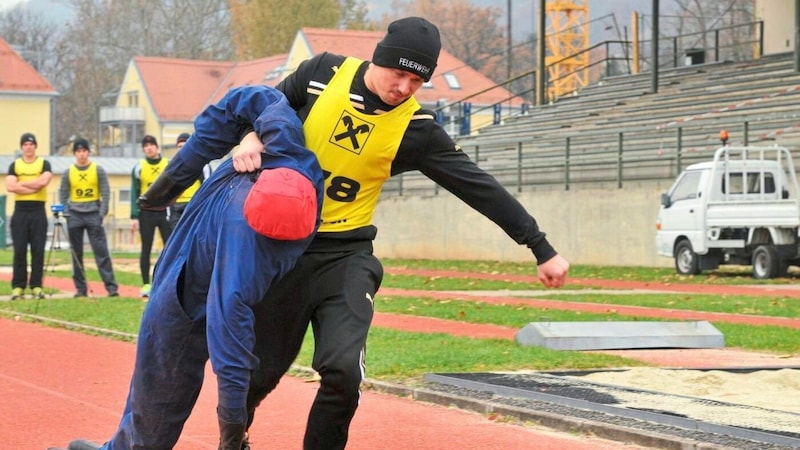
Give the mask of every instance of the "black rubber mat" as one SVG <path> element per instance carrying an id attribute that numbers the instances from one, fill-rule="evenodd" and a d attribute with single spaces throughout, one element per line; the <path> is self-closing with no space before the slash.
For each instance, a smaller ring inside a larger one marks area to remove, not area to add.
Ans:
<path id="1" fill-rule="evenodd" d="M 447 373 L 426 375 L 425 382 L 446 384 L 507 397 L 525 398 L 555 403 L 571 407 L 586 409 L 673 426 L 800 448 L 800 414 L 706 399 L 590 382 L 579 378 L 589 372 L 546 372 L 506 374 L 500 373 Z M 764 370 L 770 369 L 731 369 L 731 371 Z"/>

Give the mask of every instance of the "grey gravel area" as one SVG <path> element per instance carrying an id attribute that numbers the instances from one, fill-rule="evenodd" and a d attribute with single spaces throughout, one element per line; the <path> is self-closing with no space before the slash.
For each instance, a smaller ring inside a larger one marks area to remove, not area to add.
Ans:
<path id="1" fill-rule="evenodd" d="M 423 387 L 411 387 L 377 381 L 366 381 L 366 388 L 396 395 L 412 397 L 416 400 L 487 414 L 498 414 L 508 419 L 514 419 L 523 424 L 536 424 L 560 431 L 582 433 L 602 438 L 653 448 L 683 450 L 687 449 L 708 450 L 736 449 L 747 450 L 783 450 L 796 449 L 800 447 L 761 442 L 735 437 L 666 425 L 595 411 L 531 399 L 501 396 L 492 392 L 469 389 L 448 384 L 427 382 Z"/>

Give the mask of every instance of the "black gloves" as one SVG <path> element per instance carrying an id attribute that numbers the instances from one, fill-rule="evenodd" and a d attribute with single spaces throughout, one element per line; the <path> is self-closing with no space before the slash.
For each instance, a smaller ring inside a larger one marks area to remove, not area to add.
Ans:
<path id="1" fill-rule="evenodd" d="M 138 207 L 142 210 L 165 210 L 188 186 L 178 184 L 164 171 L 149 188 L 147 191 L 138 198 L 137 203 Z"/>

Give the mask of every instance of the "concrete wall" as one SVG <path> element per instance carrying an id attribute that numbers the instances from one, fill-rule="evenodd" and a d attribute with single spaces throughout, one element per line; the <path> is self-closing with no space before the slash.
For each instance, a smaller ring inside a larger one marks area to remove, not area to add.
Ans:
<path id="1" fill-rule="evenodd" d="M 556 249 L 573 264 L 613 265 L 622 266 L 672 266 L 672 259 L 657 256 L 655 246 L 655 221 L 660 205 L 660 194 L 668 189 L 671 183 L 665 182 L 627 183 L 622 190 L 615 187 L 581 187 L 568 191 L 555 189 L 521 193 L 516 197 L 533 215 Z M 526 247 L 518 245 L 493 223 L 447 192 L 432 197 L 398 197 L 382 198 L 373 221 L 379 230 L 375 245 L 376 255 L 383 258 L 465 259 L 476 259 L 510 261 L 531 261 L 532 255 Z"/>

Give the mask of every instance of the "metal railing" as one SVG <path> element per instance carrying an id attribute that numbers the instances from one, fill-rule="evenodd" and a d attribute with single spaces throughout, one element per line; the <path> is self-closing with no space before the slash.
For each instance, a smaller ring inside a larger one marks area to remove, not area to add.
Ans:
<path id="1" fill-rule="evenodd" d="M 723 123 L 713 119 L 695 121 L 692 125 L 680 126 L 658 131 L 651 126 L 628 126 L 625 131 L 584 132 L 566 135 L 559 139 L 546 139 L 535 137 L 523 137 L 480 141 L 468 139 L 458 140 L 459 145 L 478 165 L 491 174 L 509 191 L 520 192 L 542 188 L 570 190 L 579 185 L 623 189 L 627 184 L 645 181 L 672 181 L 687 165 L 712 159 L 714 151 L 722 145 L 717 136 L 720 128 L 727 128 L 735 138 L 729 143 L 737 145 L 770 145 L 774 143 L 790 148 L 800 147 L 800 118 L 774 117 Z M 390 196 L 414 195 L 437 195 L 441 188 L 420 173 L 410 172 L 390 179 L 383 188 L 383 195 Z M 793 124 L 792 129 L 780 134 L 780 139 L 774 136 L 774 130 L 787 130 L 786 124 Z"/>
<path id="2" fill-rule="evenodd" d="M 659 70 L 713 62 L 730 61 L 736 62 L 757 59 L 763 56 L 764 41 L 763 21 L 757 21 L 721 27 L 699 32 L 659 38 Z M 489 88 L 469 95 L 450 103 L 438 105 L 435 111 L 441 125 L 447 129 L 457 131 L 457 135 L 473 134 L 481 128 L 473 126 L 472 116 L 493 110 L 493 118 L 490 125 L 498 125 L 510 117 L 527 114 L 533 105 L 551 103 L 559 100 L 547 98 L 538 103 L 535 97 L 536 69 L 532 68 Z M 633 59 L 634 50 L 632 42 L 623 40 L 609 40 L 597 44 L 546 66 L 546 75 L 550 67 L 566 59 L 573 59 L 586 53 L 590 54 L 590 63 L 556 79 L 549 79 L 545 76 L 546 87 L 543 92 L 547 92 L 554 82 L 584 70 L 590 70 L 589 85 L 595 84 L 606 78 L 640 72 L 633 64 L 641 65 L 641 72 L 651 71 L 652 51 L 652 41 L 644 40 L 639 43 L 640 62 Z M 511 93 L 494 104 L 472 109 L 471 101 L 477 97 L 498 88 L 502 88 Z M 529 79 L 529 88 L 513 89 L 515 83 Z M 526 103 L 518 107 L 505 106 L 513 100 L 522 98 Z"/>

